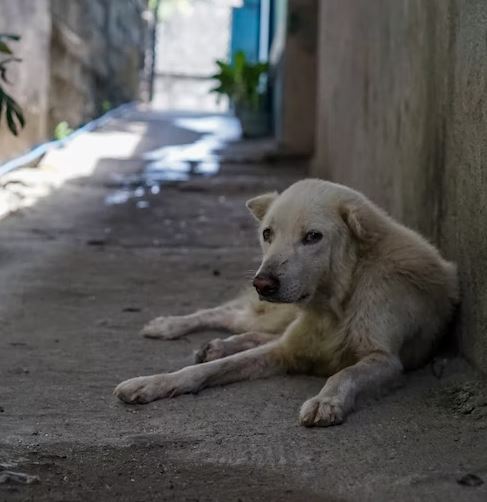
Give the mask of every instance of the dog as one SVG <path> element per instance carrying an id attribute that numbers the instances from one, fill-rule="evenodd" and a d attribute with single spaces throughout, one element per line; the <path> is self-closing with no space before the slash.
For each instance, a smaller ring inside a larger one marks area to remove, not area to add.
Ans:
<path id="1" fill-rule="evenodd" d="M 125 403 L 144 403 L 185 393 L 197 392 L 206 387 L 294 372 L 327 377 L 326 383 L 318 394 L 304 402 L 299 413 L 299 422 L 305 426 L 328 426 L 342 423 L 361 395 L 379 391 L 395 383 L 403 371 L 418 368 L 427 362 L 448 324 L 459 301 L 459 291 L 456 266 L 442 258 L 438 250 L 417 233 L 395 221 L 361 193 L 341 185 L 317 179 L 305 179 L 292 185 L 282 193 L 269 193 L 252 198 L 245 204 L 258 222 L 263 259 L 253 281 L 255 292 L 246 291 L 238 298 L 223 305 L 184 316 L 156 318 L 143 329 L 142 334 L 149 338 L 175 339 L 191 332 L 205 329 L 226 330 L 235 334 L 225 339 L 214 339 L 196 352 L 196 364 L 171 373 L 138 377 L 120 383 L 113 393 Z"/>

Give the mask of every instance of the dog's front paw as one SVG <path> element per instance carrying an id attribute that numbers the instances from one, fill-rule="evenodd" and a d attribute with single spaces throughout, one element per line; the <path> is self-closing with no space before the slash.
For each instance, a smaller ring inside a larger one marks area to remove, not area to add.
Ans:
<path id="1" fill-rule="evenodd" d="M 195 352 L 194 357 L 195 363 L 200 363 L 212 361 L 221 358 L 225 356 L 225 350 L 224 346 L 225 342 L 221 339 L 214 339 L 203 345 Z"/>
<path id="2" fill-rule="evenodd" d="M 159 317 L 154 319 L 144 326 L 140 333 L 144 337 L 157 339 L 172 340 L 182 336 L 188 332 L 188 324 L 181 317 L 171 316 Z"/>
<path id="3" fill-rule="evenodd" d="M 174 393 L 174 389 L 170 384 L 168 375 L 155 375 L 132 378 L 121 383 L 114 389 L 113 394 L 121 400 L 130 404 L 142 404 L 166 397 L 170 396 Z"/>
<path id="4" fill-rule="evenodd" d="M 343 405 L 336 399 L 328 397 L 323 397 L 317 396 L 306 401 L 302 406 L 300 411 L 299 420 L 300 424 L 307 427 L 320 426 L 328 426 L 341 424 L 345 418 L 345 411 Z"/>

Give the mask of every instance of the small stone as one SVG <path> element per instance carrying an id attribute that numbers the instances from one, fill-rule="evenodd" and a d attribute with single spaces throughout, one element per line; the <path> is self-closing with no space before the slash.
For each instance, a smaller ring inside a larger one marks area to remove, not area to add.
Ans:
<path id="1" fill-rule="evenodd" d="M 21 484 L 27 484 L 38 483 L 40 479 L 36 476 L 29 475 L 25 473 L 9 471 L 3 471 L 0 475 L 0 484 L 12 483 Z"/>
<path id="2" fill-rule="evenodd" d="M 480 477 L 474 474 L 470 473 L 468 473 L 462 477 L 457 480 L 457 483 L 464 486 L 472 487 L 476 487 L 482 485 L 484 482 Z"/>
<path id="3" fill-rule="evenodd" d="M 123 312 L 134 313 L 141 312 L 141 308 L 135 307 L 126 307 L 122 309 Z"/>
<path id="4" fill-rule="evenodd" d="M 107 243 L 106 239 L 100 238 L 102 239 L 90 239 L 86 241 L 86 245 L 91 246 L 99 247 L 101 246 L 105 246 Z"/>

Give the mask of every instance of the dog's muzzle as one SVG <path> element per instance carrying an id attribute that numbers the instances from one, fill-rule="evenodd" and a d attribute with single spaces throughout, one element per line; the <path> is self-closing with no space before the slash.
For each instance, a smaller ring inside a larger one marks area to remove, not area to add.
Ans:
<path id="1" fill-rule="evenodd" d="M 276 294 L 279 290 L 280 283 L 278 278 L 270 274 L 265 274 L 261 273 L 256 276 L 253 281 L 253 284 L 257 292 L 261 297 L 265 298 L 270 297 Z"/>

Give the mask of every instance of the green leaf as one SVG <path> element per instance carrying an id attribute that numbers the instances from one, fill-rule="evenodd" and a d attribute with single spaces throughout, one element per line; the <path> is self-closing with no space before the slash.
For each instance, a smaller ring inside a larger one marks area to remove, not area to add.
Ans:
<path id="1" fill-rule="evenodd" d="M 14 120 L 12 112 L 12 109 L 7 106 L 6 112 L 7 124 L 9 129 L 13 135 L 17 136 L 18 134 L 17 126 Z"/>
<path id="2" fill-rule="evenodd" d="M 230 67 L 228 63 L 221 60 L 216 60 L 216 65 L 222 69 Z"/>
<path id="3" fill-rule="evenodd" d="M 0 33 L 0 40 L 2 39 L 6 39 L 15 41 L 19 41 L 21 38 L 21 36 L 16 34 L 2 33 Z"/>
<path id="4" fill-rule="evenodd" d="M 1 126 L 2 114 L 3 116 L 4 100 L 4 95 L 3 90 L 0 89 L 0 124 Z"/>
<path id="5" fill-rule="evenodd" d="M 245 54 L 243 51 L 239 51 L 235 53 L 234 58 L 234 66 L 237 73 L 241 72 L 246 65 L 247 63 L 247 59 Z"/>
<path id="6" fill-rule="evenodd" d="M 0 40 L 0 52 L 6 54 L 12 55 L 13 54 L 11 50 L 6 43 Z"/>
<path id="7" fill-rule="evenodd" d="M 25 119 L 22 111 L 20 107 L 17 102 L 2 89 L 3 99 L 5 106 L 5 114 L 7 122 L 7 125 L 12 134 L 18 136 L 19 128 L 22 129 L 25 125 Z"/>
<path id="8" fill-rule="evenodd" d="M 14 101 L 13 102 L 13 110 L 19 124 L 21 128 L 24 128 L 25 126 L 25 118 L 21 109 L 19 105 Z"/>
<path id="9" fill-rule="evenodd" d="M 221 60 L 215 61 L 219 71 L 211 77 L 217 82 L 217 86 L 211 91 L 220 94 L 224 94 L 228 96 L 233 103 L 250 106 L 256 108 L 258 107 L 265 82 L 263 76 L 268 72 L 269 64 L 260 62 L 253 63 L 248 60 L 244 51 L 238 51 L 234 54 L 232 64 L 229 64 Z"/>
<path id="10" fill-rule="evenodd" d="M 56 125 L 54 132 L 54 138 L 58 140 L 60 140 L 64 139 L 68 136 L 73 132 L 73 129 L 71 129 L 67 121 L 62 121 Z"/>
<path id="11" fill-rule="evenodd" d="M 0 65 L 0 78 L 3 82 L 8 83 L 7 76 L 7 69 L 3 66 Z"/>

